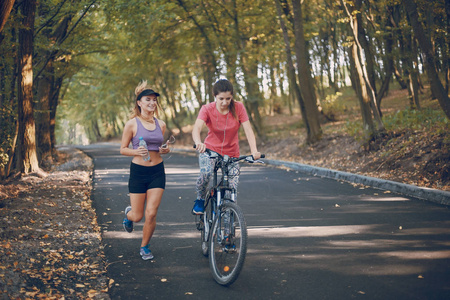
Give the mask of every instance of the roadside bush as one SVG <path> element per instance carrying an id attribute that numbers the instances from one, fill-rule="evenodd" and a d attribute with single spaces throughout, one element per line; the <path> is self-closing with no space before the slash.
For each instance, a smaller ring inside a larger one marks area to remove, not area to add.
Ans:
<path id="1" fill-rule="evenodd" d="M 441 131 L 435 133 L 444 133 L 448 131 L 449 122 L 445 115 L 443 111 L 439 109 L 425 108 L 426 109 L 419 110 L 405 109 L 407 110 L 398 111 L 394 114 L 385 117 L 383 120 L 386 130 L 397 130 L 402 129 L 421 130 L 432 129 Z"/>
<path id="2" fill-rule="evenodd" d="M 327 95 L 325 99 L 321 101 L 322 108 L 325 115 L 330 121 L 336 121 L 340 118 L 338 117 L 344 115 L 344 112 L 346 112 L 347 108 L 343 101 L 342 102 L 341 98 L 343 94 L 339 92 L 338 92 L 334 94 Z"/>
<path id="3" fill-rule="evenodd" d="M 426 108 L 421 110 L 417 110 L 407 109 L 399 111 L 393 114 L 384 116 L 383 121 L 385 128 L 387 132 L 408 130 L 417 131 L 428 131 L 435 134 L 443 134 L 449 136 L 450 122 L 441 109 Z M 363 135 L 362 132 L 362 121 L 358 119 L 359 120 L 350 121 L 346 122 L 345 128 L 345 132 L 359 141 Z"/>

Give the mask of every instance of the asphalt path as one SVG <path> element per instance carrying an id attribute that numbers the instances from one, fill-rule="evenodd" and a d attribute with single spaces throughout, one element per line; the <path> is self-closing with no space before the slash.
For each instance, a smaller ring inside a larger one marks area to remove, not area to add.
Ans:
<path id="1" fill-rule="evenodd" d="M 208 259 L 201 254 L 200 235 L 195 227 L 194 218 L 190 213 L 195 197 L 194 186 L 199 171 L 196 153 L 173 153 L 165 158 L 167 185 L 159 211 L 156 230 L 151 242 L 151 249 L 155 256 L 154 261 L 144 261 L 138 256 L 143 222 L 136 224 L 133 233 L 127 233 L 122 229 L 123 212 L 129 201 L 127 186 L 131 158 L 119 155 L 119 145 L 106 143 L 79 147 L 94 160 L 94 187 L 92 198 L 102 230 L 103 241 L 108 262 L 108 275 L 113 281 L 109 294 L 114 299 L 450 299 L 450 210 L 447 206 L 407 197 L 387 191 L 314 176 L 285 168 L 263 165 L 242 164 L 238 201 L 245 214 L 249 236 L 248 252 L 243 270 L 235 283 L 229 287 L 222 287 L 214 281 L 209 270 Z"/>

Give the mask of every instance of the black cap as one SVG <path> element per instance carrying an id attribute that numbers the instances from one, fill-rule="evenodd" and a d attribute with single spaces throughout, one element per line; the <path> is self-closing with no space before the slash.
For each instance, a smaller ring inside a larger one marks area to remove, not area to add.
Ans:
<path id="1" fill-rule="evenodd" d="M 141 99 L 144 96 L 155 95 L 159 97 L 160 95 L 160 94 L 156 92 L 151 89 L 146 89 L 140 93 L 137 97 L 137 101 Z"/>

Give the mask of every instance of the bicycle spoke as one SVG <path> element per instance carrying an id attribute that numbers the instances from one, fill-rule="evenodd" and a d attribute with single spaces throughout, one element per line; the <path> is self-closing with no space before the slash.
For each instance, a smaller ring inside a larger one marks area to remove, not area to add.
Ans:
<path id="1" fill-rule="evenodd" d="M 219 284 L 228 285 L 232 283 L 238 276 L 243 265 L 246 252 L 246 245 L 247 237 L 245 221 L 239 207 L 233 203 L 224 204 L 220 218 L 217 218 L 213 227 L 213 234 L 210 241 L 210 262 L 213 272 L 214 277 Z"/>

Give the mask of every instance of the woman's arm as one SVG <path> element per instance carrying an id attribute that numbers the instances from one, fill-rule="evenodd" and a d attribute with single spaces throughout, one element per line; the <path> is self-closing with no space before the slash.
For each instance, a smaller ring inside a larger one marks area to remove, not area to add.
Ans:
<path id="1" fill-rule="evenodd" d="M 134 128 L 133 120 L 129 120 L 125 125 L 122 137 L 120 150 L 120 154 L 127 156 L 145 155 L 147 150 L 142 147 L 143 148 L 133 149 L 129 148 L 129 145 L 134 133 L 133 132 L 133 126 Z"/>
<path id="2" fill-rule="evenodd" d="M 164 121 L 158 119 L 159 124 L 163 135 L 164 136 L 166 129 L 166 125 Z M 167 146 L 168 147 L 164 148 L 159 147 L 159 152 L 162 154 L 166 154 L 170 152 L 170 148 Z M 166 145 L 168 145 L 168 141 L 167 140 Z"/>
<path id="3" fill-rule="evenodd" d="M 253 157 L 255 160 L 260 158 L 261 157 L 261 153 L 257 151 L 256 139 L 253 130 L 251 126 L 250 121 L 246 120 L 248 121 L 243 122 L 242 125 L 249 144 L 251 153 L 253 156 Z"/>
<path id="4" fill-rule="evenodd" d="M 201 131 L 205 123 L 203 120 L 199 119 L 197 119 L 194 125 L 192 132 L 192 136 L 194 143 L 196 146 L 196 150 L 201 153 L 205 152 L 206 146 L 202 143 L 201 138 Z"/>
<path id="5" fill-rule="evenodd" d="M 165 134 L 166 128 L 166 124 L 163 120 L 159 120 L 158 118 L 158 122 L 161 129 L 163 135 Z"/>

